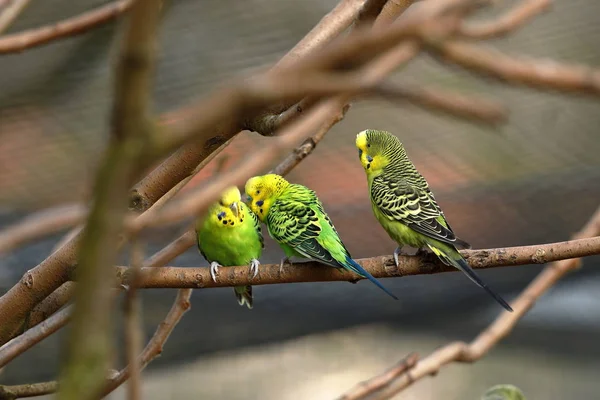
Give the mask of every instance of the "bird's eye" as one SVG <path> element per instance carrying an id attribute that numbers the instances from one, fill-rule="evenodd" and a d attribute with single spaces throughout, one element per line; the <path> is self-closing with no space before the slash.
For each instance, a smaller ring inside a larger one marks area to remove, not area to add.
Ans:
<path id="1" fill-rule="evenodd" d="M 370 144 L 367 144 L 367 147 L 370 148 Z"/>
<path id="2" fill-rule="evenodd" d="M 260 190 L 257 190 L 256 193 L 259 194 L 260 194 Z"/>

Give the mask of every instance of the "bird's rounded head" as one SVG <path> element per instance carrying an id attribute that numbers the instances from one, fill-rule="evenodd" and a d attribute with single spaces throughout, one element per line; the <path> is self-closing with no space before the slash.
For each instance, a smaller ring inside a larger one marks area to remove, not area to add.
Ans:
<path id="1" fill-rule="evenodd" d="M 379 173 L 389 163 L 390 157 L 397 153 L 403 152 L 403 146 L 397 137 L 386 131 L 372 130 L 368 129 L 362 131 L 357 134 L 355 143 L 358 150 L 359 158 L 362 165 L 368 175 Z"/>
<path id="2" fill-rule="evenodd" d="M 225 209 L 229 209 L 232 214 L 237 218 L 240 212 L 240 208 L 239 204 L 241 201 L 241 194 L 237 186 L 232 186 L 224 190 L 219 200 L 219 205 Z"/>
<path id="3" fill-rule="evenodd" d="M 246 203 L 263 223 L 268 213 L 271 205 L 288 186 L 289 182 L 279 175 L 275 174 L 267 174 L 265 175 L 252 177 L 246 182 L 245 189 L 247 199 Z"/>

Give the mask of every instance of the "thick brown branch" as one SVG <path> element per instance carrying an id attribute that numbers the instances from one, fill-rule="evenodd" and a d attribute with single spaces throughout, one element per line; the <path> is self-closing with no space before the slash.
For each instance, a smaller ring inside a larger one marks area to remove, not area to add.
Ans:
<path id="1" fill-rule="evenodd" d="M 509 11 L 498 18 L 490 21 L 475 23 L 466 23 L 461 28 L 461 34 L 469 38 L 486 39 L 494 37 L 504 36 L 515 31 L 527 23 L 536 16 L 543 12 L 547 11 L 552 5 L 552 0 L 521 0 L 521 2 Z"/>
<path id="2" fill-rule="evenodd" d="M 20 246 L 31 240 L 60 231 L 78 223 L 84 218 L 87 213 L 86 208 L 79 205 L 65 207 L 60 207 L 56 209 L 49 210 L 45 210 L 27 217 L 21 221 L 0 231 L 0 255 Z"/>
<path id="3" fill-rule="evenodd" d="M 0 400 L 12 400 L 22 398 L 35 397 L 53 393 L 57 390 L 59 384 L 55 381 L 50 381 L 48 382 L 42 382 L 38 383 L 9 386 L 0 385 Z"/>
<path id="4" fill-rule="evenodd" d="M 362 279 L 350 272 L 327 267 L 317 262 L 310 261 L 295 264 L 291 267 L 286 267 L 281 273 L 279 264 L 261 265 L 259 273 L 256 277 L 251 277 L 248 266 L 225 267 L 221 268 L 216 283 L 211 278 L 208 268 L 171 267 L 157 268 L 143 268 L 140 273 L 139 286 L 145 288 L 202 288 L 306 282 L 329 281 L 356 281 Z M 600 237 L 539 245 L 479 250 L 465 250 L 461 251 L 471 267 L 476 269 L 544 263 L 553 261 L 600 254 Z M 382 256 L 356 260 L 360 264 L 376 278 L 396 277 L 457 271 L 455 268 L 444 265 L 432 254 L 421 257 L 413 256 L 399 256 L 399 266 L 396 268 L 392 256 Z M 116 267 L 117 282 L 126 283 L 129 275 L 128 267 Z"/>
<path id="5" fill-rule="evenodd" d="M 130 8 L 135 0 L 122 0 L 97 8 L 97 9 L 57 23 L 56 24 L 0 37 L 0 54 L 7 53 L 20 52 L 29 48 L 45 44 L 55 40 L 84 33 L 102 24 L 110 21 L 114 19 Z"/>
<path id="6" fill-rule="evenodd" d="M 569 258 L 549 264 L 527 288 L 511 303 L 515 312 L 510 313 L 505 311 L 470 343 L 454 342 L 443 347 L 418 362 L 398 377 L 392 378 L 386 382 L 384 389 L 371 398 L 378 400 L 389 399 L 413 383 L 427 376 L 435 374 L 445 365 L 452 362 L 475 362 L 489 352 L 500 340 L 508 335 L 517 323 L 544 293 L 566 274 L 578 268 L 582 262 L 579 258 Z M 599 207 L 584 228 L 577 234 L 571 243 L 587 244 L 586 246 L 600 239 L 600 209 Z M 570 256 L 577 257 L 585 255 L 574 251 Z M 548 253 L 544 252 L 543 257 Z M 533 258 L 537 259 L 534 254 Z"/>

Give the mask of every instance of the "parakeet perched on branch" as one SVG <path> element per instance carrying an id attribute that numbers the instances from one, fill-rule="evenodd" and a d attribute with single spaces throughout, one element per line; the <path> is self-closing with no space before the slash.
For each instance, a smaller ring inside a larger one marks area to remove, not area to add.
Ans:
<path id="1" fill-rule="evenodd" d="M 408 158 L 400 140 L 389 132 L 374 130 L 364 130 L 357 135 L 356 140 L 360 160 L 366 172 L 373 211 L 377 219 L 393 240 L 399 245 L 394 252 L 394 258 L 398 266 L 398 257 L 403 245 L 419 248 L 429 248 L 444 264 L 453 266 L 462 271 L 474 282 L 485 290 L 508 311 L 513 311 L 509 304 L 488 287 L 470 267 L 458 251 L 456 247 L 470 248 L 469 244 L 456 237 L 428 186 L 427 182 Z"/>
<path id="2" fill-rule="evenodd" d="M 260 264 L 258 260 L 264 247 L 264 239 L 261 232 L 260 222 L 254 214 L 241 200 L 241 193 L 237 187 L 232 187 L 224 191 L 219 201 L 211 206 L 205 218 L 197 222 L 196 229 L 199 250 L 205 259 L 211 263 L 210 270 L 212 279 L 216 282 L 216 275 L 220 266 L 231 266 L 250 265 L 252 273 L 256 276 Z M 253 305 L 252 290 L 251 286 L 234 287 L 234 291 L 239 304 L 252 309 Z"/>
<path id="3" fill-rule="evenodd" d="M 274 174 L 251 177 L 244 186 L 250 207 L 260 220 L 267 225 L 270 236 L 281 245 L 286 257 L 282 259 L 281 266 L 293 256 L 309 258 L 337 268 L 342 268 L 353 272 L 368 279 L 396 300 L 397 298 L 360 265 L 353 260 L 340 238 L 333 224 L 327 215 L 315 192 L 302 185 L 290 183 L 281 176 Z"/>

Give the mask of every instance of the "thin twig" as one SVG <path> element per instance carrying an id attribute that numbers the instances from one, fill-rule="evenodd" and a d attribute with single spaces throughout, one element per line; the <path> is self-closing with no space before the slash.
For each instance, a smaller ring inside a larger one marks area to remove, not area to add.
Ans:
<path id="1" fill-rule="evenodd" d="M 180 289 L 176 298 L 169 312 L 163 321 L 159 325 L 153 336 L 148 343 L 142 352 L 139 361 L 141 371 L 156 357 L 162 353 L 164 344 L 175 327 L 182 317 L 190 309 L 190 298 L 192 291 L 191 289 Z M 103 396 L 106 396 L 126 381 L 132 372 L 128 366 L 123 369 L 114 377 L 109 380 L 104 389 Z"/>
<path id="2" fill-rule="evenodd" d="M 13 0 L 8 2 L 8 4 L 3 7 L 0 6 L 0 34 L 4 33 L 12 24 L 16 19 L 24 10 L 30 2 L 30 0 Z"/>
<path id="3" fill-rule="evenodd" d="M 362 279 L 353 273 L 343 270 L 325 267 L 321 263 L 310 261 L 295 263 L 281 272 L 279 264 L 262 264 L 258 276 L 252 277 L 247 266 L 224 267 L 219 275 L 218 282 L 213 282 L 207 267 L 181 267 L 141 268 L 139 280 L 139 288 L 203 288 L 307 282 L 336 281 L 356 281 Z M 471 267 L 477 269 L 482 269 L 544 263 L 553 261 L 600 254 L 600 237 L 538 245 L 476 250 L 462 250 L 461 254 L 465 257 Z M 398 277 L 414 275 L 433 274 L 458 271 L 457 269 L 445 265 L 432 254 L 421 256 L 399 256 L 399 266 L 396 268 L 392 256 L 380 256 L 356 260 L 363 268 L 378 278 Z M 117 282 L 128 283 L 128 267 L 116 267 Z"/>
<path id="4" fill-rule="evenodd" d="M 135 0 L 122 0 L 102 6 L 96 9 L 51 25 L 0 37 L 0 54 L 5 53 L 9 53 L 20 52 L 33 47 L 43 45 L 55 40 L 72 36 L 84 33 L 98 26 L 114 19 L 129 9 Z"/>
<path id="5" fill-rule="evenodd" d="M 55 381 L 50 381 L 48 382 L 43 382 L 28 384 L 9 386 L 0 385 L 0 400 L 13 400 L 21 398 L 35 397 L 53 393 L 57 390 L 59 384 Z"/>
<path id="6" fill-rule="evenodd" d="M 490 21 L 475 23 L 464 23 L 459 32 L 464 36 L 473 39 L 488 39 L 490 38 L 504 36 L 515 31 L 526 24 L 536 16 L 550 9 L 552 2 L 551 0 L 521 0 L 521 2 L 514 7 L 508 12 L 497 18 Z"/>
<path id="7" fill-rule="evenodd" d="M 55 233 L 74 225 L 83 220 L 87 214 L 86 208 L 80 205 L 73 205 L 67 207 L 63 206 L 48 210 L 45 210 L 28 216 L 19 222 L 0 231 L 0 255 L 25 244 L 30 241 L 37 238 Z"/>
<path id="8" fill-rule="evenodd" d="M 125 323 L 126 335 L 125 333 L 127 362 L 131 369 L 131 374 L 128 386 L 128 400 L 137 400 L 141 398 L 141 368 L 138 356 L 141 350 L 142 342 L 142 337 L 140 315 L 140 299 L 136 296 L 137 292 L 139 272 L 143 261 L 143 253 L 141 245 L 136 238 L 132 242 L 130 279 L 125 298 Z"/>
<path id="9" fill-rule="evenodd" d="M 508 335 L 519 321 L 543 294 L 567 273 L 579 268 L 581 262 L 581 258 L 571 258 L 549 264 L 525 290 L 511 303 L 515 312 L 510 313 L 505 311 L 470 343 L 458 342 L 453 342 L 437 350 L 425 358 L 417 362 L 415 366 L 409 369 L 403 374 L 388 381 L 386 387 L 372 399 L 383 400 L 391 398 L 413 383 L 427 376 L 435 374 L 445 365 L 454 362 L 475 362 L 489 352 L 500 340 Z M 598 208 L 594 214 L 580 232 L 574 236 L 575 240 L 570 242 L 581 242 L 587 238 L 600 239 L 600 208 Z"/>
<path id="10" fill-rule="evenodd" d="M 387 371 L 368 380 L 360 383 L 337 399 L 338 400 L 355 400 L 367 398 L 370 394 L 377 392 L 386 386 L 392 381 L 412 367 L 417 363 L 419 356 L 415 353 L 411 353 L 394 366 Z"/>

